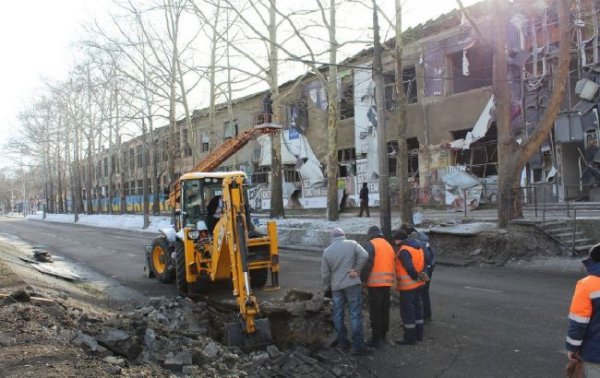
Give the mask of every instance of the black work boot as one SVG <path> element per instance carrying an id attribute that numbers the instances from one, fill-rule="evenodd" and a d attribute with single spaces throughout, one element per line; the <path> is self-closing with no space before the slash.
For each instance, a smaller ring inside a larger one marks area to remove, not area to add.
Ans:
<path id="1" fill-rule="evenodd" d="M 421 324 L 417 324 L 416 327 L 416 340 L 419 341 L 423 341 L 424 337 L 424 326 Z"/>
<path id="2" fill-rule="evenodd" d="M 405 329 L 403 339 L 399 340 L 395 340 L 396 344 L 403 345 L 415 345 L 416 343 L 416 331 L 415 327 L 410 329 Z"/>

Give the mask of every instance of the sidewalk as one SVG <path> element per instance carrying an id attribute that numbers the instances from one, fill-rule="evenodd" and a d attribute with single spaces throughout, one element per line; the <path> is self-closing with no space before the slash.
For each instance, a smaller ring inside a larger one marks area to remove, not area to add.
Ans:
<path id="1" fill-rule="evenodd" d="M 279 244 L 282 248 L 316 254 L 320 254 L 329 243 L 331 229 L 338 227 L 344 229 L 348 237 L 361 242 L 366 242 L 366 230 L 371 226 L 380 224 L 378 209 L 371 210 L 371 217 L 359 218 L 353 210 L 342 213 L 338 221 L 328 221 L 323 214 L 308 212 L 276 220 L 278 231 Z M 437 232 L 439 227 L 444 234 L 465 235 L 476 235 L 480 232 L 494 232 L 497 220 L 496 209 L 481 209 L 468 212 L 466 217 L 461 213 L 440 210 L 424 209 L 422 213 L 423 222 L 422 227 L 427 230 L 433 228 Z M 161 229 L 170 226 L 170 216 L 152 216 L 149 228 L 143 229 L 143 217 L 139 215 L 98 215 L 80 215 L 78 224 L 96 227 L 127 229 L 155 234 Z M 535 256 L 529 259 L 509 260 L 505 265 L 513 268 L 562 274 L 579 274 L 581 270 L 580 258 Z M 461 257 L 439 254 L 437 258 L 438 264 L 446 266 L 456 266 L 485 265 L 490 264 L 475 257 Z M 526 217 L 518 223 L 530 224 L 534 222 L 551 221 L 567 219 L 566 214 L 547 214 L 544 218 L 541 213 L 536 217 L 533 212 L 525 212 Z M 47 214 L 46 221 L 66 223 L 74 223 L 74 216 L 70 214 Z M 392 229 L 400 227 L 399 211 L 392 211 Z M 258 218 L 259 224 L 264 227 L 268 219 L 268 214 L 253 214 L 253 218 Z M 26 217 L 32 220 L 42 220 L 42 213 Z M 600 220 L 600 215 L 597 211 L 587 219 Z"/>

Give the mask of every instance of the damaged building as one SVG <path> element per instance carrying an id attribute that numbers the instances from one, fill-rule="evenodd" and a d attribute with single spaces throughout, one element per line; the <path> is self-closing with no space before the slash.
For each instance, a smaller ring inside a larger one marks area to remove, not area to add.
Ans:
<path id="1" fill-rule="evenodd" d="M 475 28 L 459 9 L 404 32 L 403 81 L 408 101 L 407 120 L 408 166 L 413 202 L 420 205 L 443 205 L 462 209 L 467 204 L 471 209 L 482 203 L 495 203 L 497 194 L 498 157 L 492 81 L 494 69 L 493 44 L 494 34 L 490 1 L 485 1 L 467 8 L 470 20 L 475 20 Z M 547 201 L 585 200 L 600 201 L 597 187 L 600 180 L 598 102 L 600 98 L 599 0 L 577 0 L 572 2 L 571 13 L 573 36 L 570 74 L 565 97 L 553 131 L 524 169 L 521 182 L 522 188 L 541 188 Z M 348 207 L 358 203 L 358 190 L 363 182 L 368 182 L 371 206 L 379 205 L 376 133 L 383 128 L 387 142 L 392 206 L 397 199 L 398 183 L 396 178 L 398 106 L 395 85 L 395 59 L 391 40 L 383 56 L 385 89 L 385 120 L 377 119 L 374 83 L 371 70 L 373 49 L 364 50 L 340 64 L 338 75 L 338 150 L 340 199 L 345 190 Z M 512 128 L 517 138 L 526 138 L 544 117 L 554 83 L 558 50 L 558 17 L 552 0 L 523 0 L 510 3 L 511 9 L 507 34 Z M 327 97 L 324 84 L 315 76 L 309 74 L 280 86 L 283 131 L 278 138 L 281 144 L 284 182 L 284 205 L 288 208 L 326 208 L 325 167 L 327 152 Z M 264 93 L 257 93 L 220 106 L 212 120 L 207 109 L 194 111 L 191 132 L 181 120 L 178 140 L 182 144 L 176 165 L 178 173 L 185 172 L 223 141 L 265 121 L 263 110 Z M 225 170 L 243 170 L 251 179 L 250 197 L 253 208 L 270 208 L 270 138 L 264 137 L 251 142 L 218 169 Z M 123 151 L 126 164 L 116 175 L 126 174 L 126 186 L 116 188 L 126 194 L 131 210 L 140 202 L 142 177 L 141 140 L 132 139 Z M 106 196 L 108 155 L 98 159 L 96 192 Z M 165 126 L 159 133 L 159 166 L 166 167 L 167 134 Z M 169 185 L 163 173 L 159 190 L 163 196 Z"/>

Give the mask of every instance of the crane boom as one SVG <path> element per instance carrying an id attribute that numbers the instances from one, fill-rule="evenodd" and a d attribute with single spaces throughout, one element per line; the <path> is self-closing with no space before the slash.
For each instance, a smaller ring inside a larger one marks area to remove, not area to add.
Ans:
<path id="1" fill-rule="evenodd" d="M 273 134 L 281 130 L 281 126 L 274 124 L 268 123 L 248 129 L 236 137 L 228 139 L 186 173 L 195 172 L 209 172 L 213 171 L 221 164 L 240 150 L 251 140 L 261 135 L 268 135 Z M 172 208 L 176 208 L 176 204 L 179 202 L 180 192 L 180 183 L 177 179 L 171 186 L 169 198 L 169 203 Z"/>

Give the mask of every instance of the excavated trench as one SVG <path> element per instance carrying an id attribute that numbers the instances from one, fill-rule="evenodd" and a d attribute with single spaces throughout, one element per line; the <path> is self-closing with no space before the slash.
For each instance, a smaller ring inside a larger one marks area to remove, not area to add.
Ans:
<path id="1" fill-rule="evenodd" d="M 283 300 L 260 302 L 260 318 L 268 320 L 270 324 L 272 343 L 280 349 L 289 349 L 299 345 L 311 349 L 317 348 L 323 345 L 332 330 L 331 311 L 331 305 L 312 293 L 290 289 Z M 210 326 L 210 336 L 222 343 L 226 344 L 224 327 L 229 323 L 239 322 L 238 308 L 234 300 L 219 300 L 204 298 L 207 304 Z"/>

